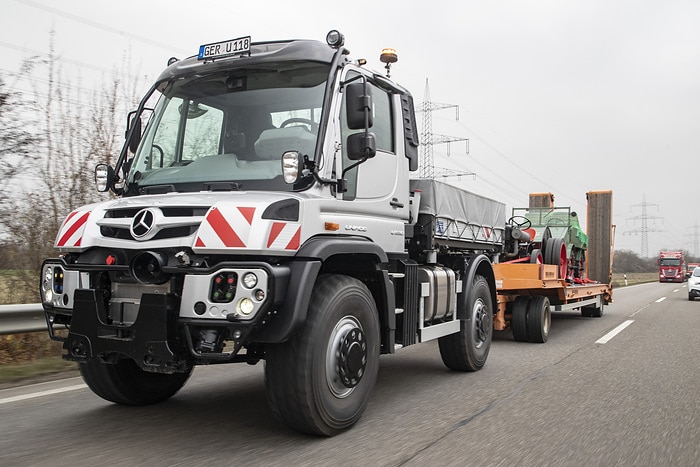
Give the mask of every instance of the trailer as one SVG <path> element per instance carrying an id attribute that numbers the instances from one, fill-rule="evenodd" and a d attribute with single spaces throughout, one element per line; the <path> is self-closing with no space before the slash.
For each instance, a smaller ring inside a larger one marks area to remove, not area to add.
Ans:
<path id="1" fill-rule="evenodd" d="M 578 231 L 578 220 L 571 224 L 576 226 L 579 249 L 587 245 L 584 276 L 579 276 L 580 267 L 570 268 L 572 256 L 568 256 L 564 238 L 571 237 L 571 229 L 564 228 L 561 214 L 553 218 L 559 231 L 559 236 L 552 236 L 552 231 L 546 223 L 537 226 L 546 232 L 540 234 L 533 230 L 529 215 L 536 214 L 541 220 L 543 209 L 549 213 L 562 212 L 553 206 L 538 205 L 540 197 L 531 195 L 528 214 L 512 217 L 506 229 L 506 247 L 502 256 L 506 261 L 493 265 L 497 292 L 497 310 L 494 316 L 494 330 L 511 330 L 515 341 L 542 343 L 547 341 L 551 325 L 551 313 L 580 310 L 583 317 L 602 317 L 604 306 L 612 302 L 612 288 L 611 284 L 614 229 L 612 222 L 612 191 L 592 191 L 588 193 L 587 225 L 588 235 Z M 579 252 L 574 252 L 578 264 Z M 512 212 L 523 212 L 517 208 Z"/>

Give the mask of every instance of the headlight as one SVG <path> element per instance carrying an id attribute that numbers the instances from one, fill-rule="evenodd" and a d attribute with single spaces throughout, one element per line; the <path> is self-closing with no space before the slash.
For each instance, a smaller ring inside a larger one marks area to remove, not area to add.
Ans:
<path id="1" fill-rule="evenodd" d="M 246 288 L 251 289 L 255 287 L 257 285 L 258 281 L 257 277 L 254 273 L 250 272 L 249 272 L 245 274 L 244 275 L 242 279 L 243 284 Z"/>
<path id="2" fill-rule="evenodd" d="M 53 293 L 51 289 L 50 288 L 44 290 L 44 301 L 49 303 L 52 302 L 53 298 Z"/>
<path id="3" fill-rule="evenodd" d="M 254 308 L 254 304 L 252 300 L 248 298 L 243 298 L 237 303 L 236 307 L 238 312 L 242 315 L 246 316 L 253 312 Z"/>

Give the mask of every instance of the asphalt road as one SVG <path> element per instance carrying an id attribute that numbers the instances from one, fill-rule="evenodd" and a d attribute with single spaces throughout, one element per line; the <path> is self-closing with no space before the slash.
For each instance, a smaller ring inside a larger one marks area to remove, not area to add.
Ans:
<path id="1" fill-rule="evenodd" d="M 547 344 L 515 343 L 508 332 L 496 335 L 486 366 L 478 373 L 449 372 L 441 362 L 436 342 L 413 346 L 382 358 L 378 383 L 364 415 L 352 429 L 334 438 L 316 438 L 299 435 L 274 419 L 265 401 L 262 365 L 250 366 L 244 364 L 198 367 L 187 385 L 172 399 L 156 406 L 137 408 L 115 406 L 96 397 L 76 378 L 0 391 L 0 465 L 14 466 L 113 465 L 287 465 L 476 465 L 480 466 L 547 465 L 647 465 L 700 466 L 700 302 L 688 302 L 686 285 L 654 283 L 614 290 L 615 303 L 607 307 L 602 318 L 582 318 L 576 313 L 556 314 Z M 600 339 L 625 323 L 626 327 L 603 343 Z"/>

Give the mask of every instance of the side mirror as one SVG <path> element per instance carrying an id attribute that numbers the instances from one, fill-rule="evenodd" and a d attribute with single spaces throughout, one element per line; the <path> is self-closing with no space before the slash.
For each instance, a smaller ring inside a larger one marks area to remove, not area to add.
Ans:
<path id="1" fill-rule="evenodd" d="M 128 113 L 127 124 L 127 128 L 125 136 L 128 137 L 131 130 L 131 138 L 129 138 L 128 143 L 129 150 L 134 154 L 138 148 L 141 138 L 142 127 L 141 120 L 140 116 L 135 118 L 134 117 L 136 113 L 135 111 Z"/>
<path id="2" fill-rule="evenodd" d="M 106 192 L 110 190 L 113 186 L 114 178 L 115 173 L 112 167 L 106 164 L 98 164 L 95 168 L 95 180 L 96 188 L 98 192 Z"/>
<path id="3" fill-rule="evenodd" d="M 284 182 L 288 184 L 295 184 L 299 179 L 304 166 L 303 161 L 303 156 L 297 151 L 287 151 L 282 156 L 282 171 Z"/>
<path id="4" fill-rule="evenodd" d="M 376 154 L 376 145 L 375 134 L 368 132 L 367 133 L 361 132 L 348 136 L 347 143 L 347 157 L 351 160 L 362 160 L 374 157 Z"/>
<path id="5" fill-rule="evenodd" d="M 371 89 L 369 85 L 366 81 L 350 83 L 346 87 L 346 116 L 348 128 L 353 130 L 362 129 L 370 129 L 373 125 L 372 98 Z"/>

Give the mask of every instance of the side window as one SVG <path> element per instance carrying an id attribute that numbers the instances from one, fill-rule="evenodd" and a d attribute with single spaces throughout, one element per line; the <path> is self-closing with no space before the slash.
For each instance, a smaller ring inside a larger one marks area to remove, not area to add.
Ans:
<path id="1" fill-rule="evenodd" d="M 174 163 L 176 150 L 175 143 L 177 139 L 180 117 L 178 110 L 183 104 L 182 98 L 172 98 L 168 103 L 155 132 L 150 156 L 148 159 L 148 169 L 152 169 L 166 167 Z"/>
<path id="2" fill-rule="evenodd" d="M 372 95 L 373 111 L 373 125 L 370 130 L 375 135 L 376 145 L 376 150 L 387 153 L 395 154 L 394 128 L 392 116 L 391 95 L 386 91 L 370 83 Z M 346 145 L 348 136 L 354 133 L 362 132 L 364 130 L 353 130 L 349 129 L 345 120 L 345 101 L 343 100 L 340 119 L 341 120 L 342 150 L 343 169 L 349 167 L 357 162 L 348 159 Z M 347 192 L 343 194 L 343 199 L 348 200 L 352 200 L 356 198 L 357 194 L 357 173 L 360 166 L 355 166 L 344 175 L 347 180 Z"/>
<path id="3" fill-rule="evenodd" d="M 185 131 L 183 141 L 182 160 L 187 161 L 192 161 L 204 156 L 217 154 L 222 133 L 223 113 L 221 110 L 205 105 L 190 102 L 185 127 Z"/>
<path id="4" fill-rule="evenodd" d="M 376 150 L 395 153 L 394 142 L 394 131 L 392 123 L 392 117 L 390 95 L 376 86 L 372 85 L 372 90 L 374 110 L 374 123 L 371 131 L 375 134 L 376 142 Z"/>
<path id="5" fill-rule="evenodd" d="M 167 167 L 182 161 L 191 161 L 207 155 L 217 154 L 221 135 L 223 120 L 223 111 L 203 104 L 199 104 L 179 98 L 173 98 L 168 104 L 154 137 L 150 161 L 151 168 Z M 182 146 L 179 151 L 176 146 L 179 142 Z M 186 109 L 186 115 L 182 115 Z"/>

